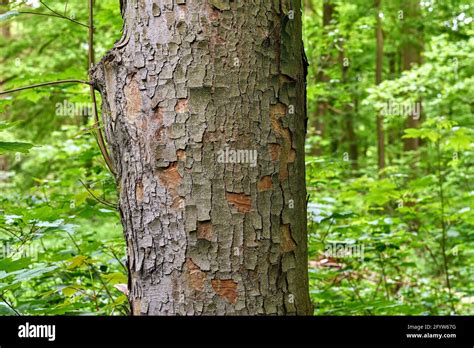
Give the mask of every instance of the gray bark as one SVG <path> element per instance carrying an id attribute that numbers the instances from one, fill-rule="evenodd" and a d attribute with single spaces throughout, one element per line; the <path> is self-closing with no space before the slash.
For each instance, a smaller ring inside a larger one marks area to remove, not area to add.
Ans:
<path id="1" fill-rule="evenodd" d="M 124 32 L 122 38 L 94 69 L 94 81 L 103 98 L 102 109 L 106 135 L 115 167 L 120 209 L 128 251 L 130 301 L 134 315 L 198 315 L 311 314 L 312 310 L 308 294 L 306 216 L 304 164 L 305 79 L 302 53 L 300 1 L 258 0 L 233 1 L 217 0 L 123 0 Z M 226 147 L 230 150 L 256 150 L 257 166 L 248 163 L 220 163 L 219 155 Z"/>

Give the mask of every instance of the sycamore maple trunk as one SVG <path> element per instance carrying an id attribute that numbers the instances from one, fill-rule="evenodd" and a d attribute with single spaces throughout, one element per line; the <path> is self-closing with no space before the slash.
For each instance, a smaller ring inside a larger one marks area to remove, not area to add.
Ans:
<path id="1" fill-rule="evenodd" d="M 308 294 L 305 173 L 304 162 L 305 112 L 305 67 L 301 35 L 300 1 L 256 0 L 235 1 L 213 0 L 136 0 L 123 2 L 124 29 L 122 38 L 93 70 L 95 86 L 102 94 L 104 126 L 116 172 L 120 210 L 128 249 L 129 283 L 129 298 L 134 315 L 200 315 L 311 314 L 312 310 Z M 232 156 L 219 161 L 226 149 L 257 155 L 257 163 L 234 163 Z"/>

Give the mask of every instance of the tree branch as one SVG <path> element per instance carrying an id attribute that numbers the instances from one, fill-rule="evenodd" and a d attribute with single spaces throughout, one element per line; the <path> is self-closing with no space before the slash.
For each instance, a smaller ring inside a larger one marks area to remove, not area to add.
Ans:
<path id="1" fill-rule="evenodd" d="M 91 85 L 91 82 L 82 80 L 74 79 L 71 79 L 67 80 L 62 80 L 42 83 L 30 85 L 18 88 L 0 92 L 0 95 L 4 95 L 24 90 L 47 86 L 62 84 L 73 83 L 80 83 L 84 84 Z"/>
<path id="2" fill-rule="evenodd" d="M 35 15 L 52 17 L 64 19 L 68 20 L 74 23 L 84 27 L 88 27 L 88 26 L 71 18 L 62 15 L 52 14 L 42 13 L 38 12 L 26 11 L 18 11 L 18 13 L 23 14 L 30 14 Z"/>
<path id="3" fill-rule="evenodd" d="M 54 14 L 58 16 L 59 17 L 72 21 L 72 22 L 80 25 L 85 27 L 89 27 L 88 26 L 73 19 L 69 17 L 67 17 L 64 13 L 64 15 L 56 11 L 51 8 L 45 3 L 41 0 L 40 1 L 40 3 L 50 11 Z M 67 7 L 67 4 L 66 5 Z"/>
<path id="4" fill-rule="evenodd" d="M 21 314 L 8 302 L 4 296 L 4 295 L 5 292 L 0 295 L 0 299 L 12 310 L 14 311 L 17 316 L 21 316 Z"/>
<path id="5" fill-rule="evenodd" d="M 101 199 L 94 194 L 81 179 L 80 182 L 92 197 L 98 202 L 108 207 L 112 208 L 116 210 L 118 206 L 111 203 Z"/>

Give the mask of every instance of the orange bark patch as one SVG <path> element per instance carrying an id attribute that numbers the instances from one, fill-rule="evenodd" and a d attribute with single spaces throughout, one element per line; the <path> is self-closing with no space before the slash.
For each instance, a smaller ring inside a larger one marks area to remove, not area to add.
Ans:
<path id="1" fill-rule="evenodd" d="M 171 205 L 171 208 L 175 210 L 176 210 L 179 208 L 184 208 L 184 199 L 181 197 L 176 195 L 174 190 L 173 192 L 174 196 L 173 201 Z"/>
<path id="2" fill-rule="evenodd" d="M 183 150 L 177 150 L 176 154 L 178 159 L 178 160 L 182 161 L 186 160 L 186 152 Z"/>
<path id="3" fill-rule="evenodd" d="M 279 144 L 275 144 L 271 143 L 273 144 L 269 144 L 269 151 L 272 161 L 276 161 L 279 159 L 280 155 L 280 151 L 281 146 Z"/>
<path id="4" fill-rule="evenodd" d="M 235 193 L 231 193 L 227 192 L 226 194 L 226 198 L 229 203 L 236 208 L 239 212 L 246 213 L 250 211 L 251 207 L 251 196 L 249 195 Z"/>
<path id="5" fill-rule="evenodd" d="M 237 286 L 238 284 L 232 280 L 225 280 L 213 279 L 211 282 L 214 290 L 218 295 L 222 297 L 227 299 L 230 303 L 235 303 L 237 298 Z"/>
<path id="6" fill-rule="evenodd" d="M 286 105 L 281 103 L 278 103 L 270 106 L 270 111 L 271 115 L 280 118 L 286 115 Z"/>
<path id="7" fill-rule="evenodd" d="M 125 115 L 128 120 L 133 121 L 137 118 L 141 111 L 142 103 L 142 97 L 138 87 L 138 83 L 136 81 L 133 76 L 129 84 L 124 87 L 124 92 L 126 99 Z"/>
<path id="8" fill-rule="evenodd" d="M 197 238 L 200 239 L 205 239 L 209 241 L 212 241 L 213 231 L 212 227 L 212 223 L 210 221 L 207 221 L 203 222 L 198 222 L 197 231 Z"/>
<path id="9" fill-rule="evenodd" d="M 158 176 L 162 185 L 163 185 L 169 189 L 175 189 L 180 185 L 182 178 L 178 171 L 178 167 L 176 162 L 172 162 L 166 169 L 161 170 L 158 172 Z"/>
<path id="10" fill-rule="evenodd" d="M 135 190 L 136 199 L 139 203 L 143 201 L 144 192 L 143 191 L 143 185 L 142 181 L 138 181 L 140 182 L 136 183 Z"/>
<path id="11" fill-rule="evenodd" d="M 281 225 L 280 230 L 281 230 L 282 238 L 282 242 L 281 247 L 283 252 L 289 252 L 295 250 L 296 246 L 296 244 L 291 235 L 291 229 L 289 224 L 284 224 L 286 225 Z"/>
<path id="12" fill-rule="evenodd" d="M 188 272 L 189 286 L 190 284 L 191 288 L 197 291 L 202 291 L 204 288 L 204 286 L 206 278 L 206 273 L 202 271 L 201 270 L 191 259 L 187 259 L 186 264 Z"/>
<path id="13" fill-rule="evenodd" d="M 153 114 L 152 121 L 156 123 L 161 124 L 163 123 L 163 108 L 161 107 L 157 107 Z"/>
<path id="14" fill-rule="evenodd" d="M 189 112 L 188 101 L 188 99 L 178 99 L 178 102 L 176 103 L 175 110 L 178 113 L 182 113 Z"/>
<path id="15" fill-rule="evenodd" d="M 258 184 L 258 191 L 261 192 L 266 191 L 272 188 L 272 180 L 271 176 L 265 176 L 261 178 Z"/>

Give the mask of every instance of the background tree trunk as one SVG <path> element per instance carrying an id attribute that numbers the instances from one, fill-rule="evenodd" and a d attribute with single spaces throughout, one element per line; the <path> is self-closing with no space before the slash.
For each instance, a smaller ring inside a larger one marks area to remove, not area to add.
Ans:
<path id="1" fill-rule="evenodd" d="M 189 315 L 212 314 L 312 314 L 308 291 L 307 266 L 306 199 L 304 157 L 305 88 L 300 5 L 299 1 L 152 0 L 134 1 L 123 1 L 124 31 L 122 38 L 94 69 L 95 84 L 102 94 L 105 130 L 117 173 L 121 214 L 128 248 L 130 301 L 134 315 L 178 314 Z M 218 160 L 226 146 L 230 150 L 257 151 L 256 167 L 249 163 L 222 163 Z"/>
<path id="2" fill-rule="evenodd" d="M 404 15 L 403 24 L 404 41 L 402 47 L 402 67 L 403 71 L 410 70 L 414 64 L 421 64 L 421 54 L 423 47 L 422 29 L 420 23 L 421 18 L 419 1 L 404 1 L 402 7 Z M 419 148 L 420 142 L 420 138 L 408 138 L 404 140 L 404 151 L 413 151 Z M 419 128 L 420 120 L 421 115 L 408 115 L 405 125 L 405 128 Z"/>
<path id="3" fill-rule="evenodd" d="M 352 170 L 357 170 L 358 166 L 358 148 L 356 132 L 355 133 L 354 125 L 355 101 L 355 97 L 351 103 L 347 103 L 342 106 L 341 115 L 344 120 L 344 127 L 345 131 L 344 135 L 344 139 L 347 143 L 348 155 Z M 339 64 L 341 71 L 341 81 L 342 85 L 346 88 L 348 81 L 347 77 L 349 68 L 349 61 L 345 54 L 345 50 L 344 46 L 346 41 L 346 37 L 341 37 L 339 41 Z"/>
<path id="4" fill-rule="evenodd" d="M 374 5 L 375 9 L 376 21 L 376 75 L 376 85 L 382 84 L 383 62 L 383 52 L 384 48 L 383 35 L 382 25 L 380 16 L 381 0 L 375 0 Z M 384 122 L 382 114 L 379 112 L 376 117 L 377 141 L 378 167 L 379 171 L 385 168 L 385 141 Z"/>
<path id="5" fill-rule="evenodd" d="M 322 100 L 318 100 L 315 112 L 312 118 L 312 127 L 317 135 L 318 135 L 323 139 L 325 135 L 325 116 L 327 113 L 329 101 L 325 95 Z M 326 73 L 326 70 L 333 64 L 334 64 L 332 55 L 328 46 L 328 52 L 322 55 L 320 59 L 320 64 L 316 72 L 315 80 L 318 82 L 329 83 L 329 77 Z M 328 37 L 328 28 L 332 21 L 335 9 L 334 4 L 329 0 L 323 2 L 323 19 L 322 24 L 324 36 Z M 317 143 L 312 150 L 312 155 L 319 156 L 323 154 L 321 146 Z M 315 11 L 312 12 L 316 15 Z"/>

